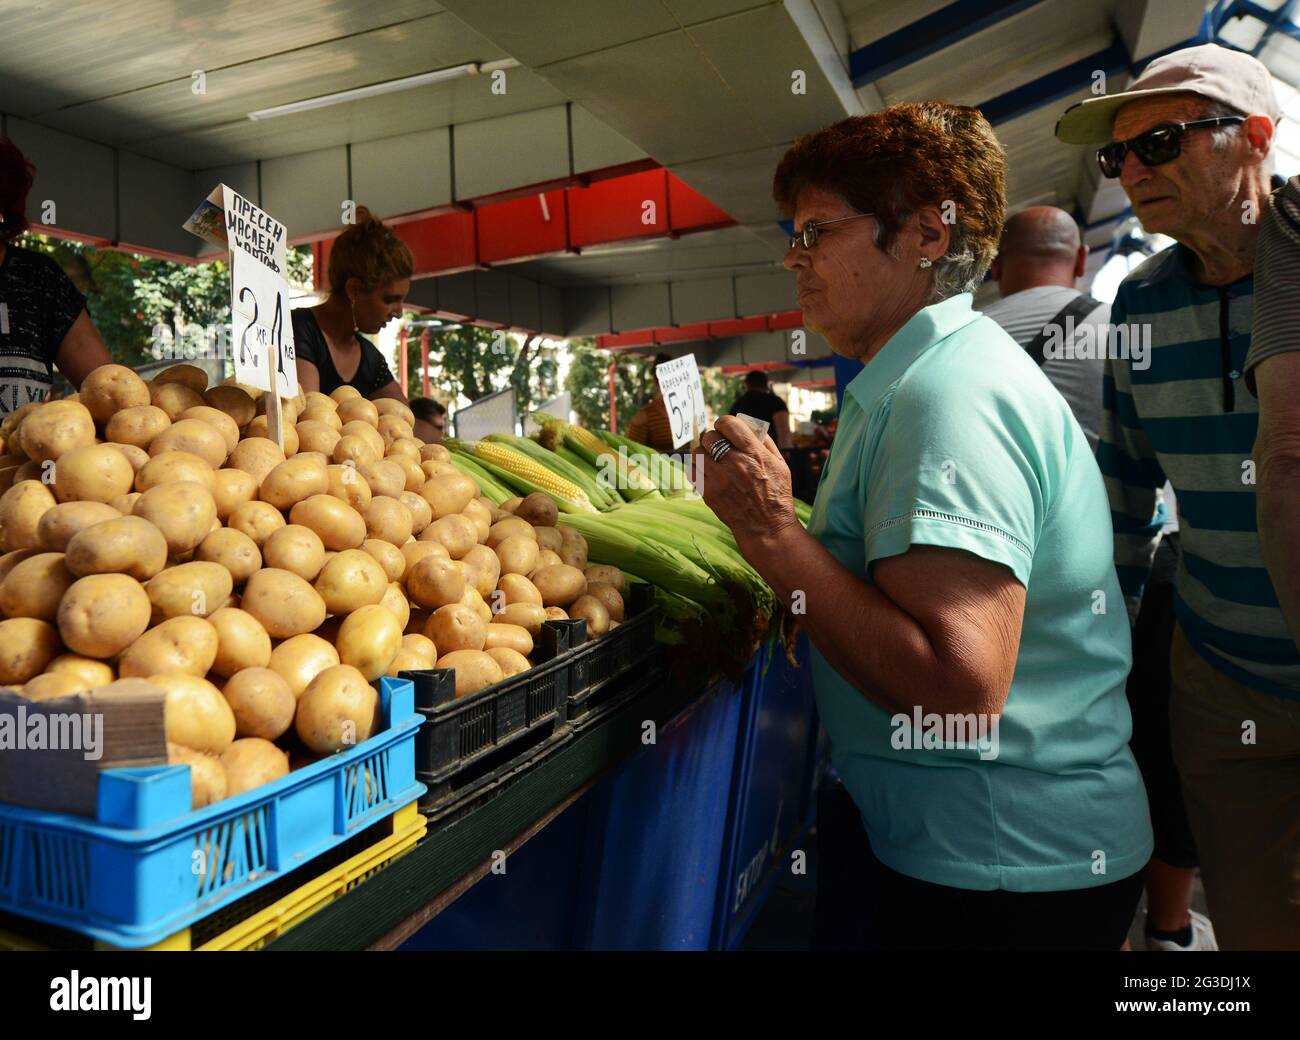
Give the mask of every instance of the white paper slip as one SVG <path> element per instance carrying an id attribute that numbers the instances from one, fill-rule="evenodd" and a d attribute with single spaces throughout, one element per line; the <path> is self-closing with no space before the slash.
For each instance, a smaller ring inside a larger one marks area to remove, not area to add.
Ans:
<path id="1" fill-rule="evenodd" d="M 698 367 L 693 354 L 688 354 L 656 366 L 656 376 L 670 421 L 674 449 L 691 442 L 702 432 L 706 421 L 706 410 Z"/>
<path id="2" fill-rule="evenodd" d="M 767 433 L 770 425 L 767 421 L 761 420 L 743 413 L 738 413 L 735 417 L 741 420 L 760 438 L 764 437 Z"/>

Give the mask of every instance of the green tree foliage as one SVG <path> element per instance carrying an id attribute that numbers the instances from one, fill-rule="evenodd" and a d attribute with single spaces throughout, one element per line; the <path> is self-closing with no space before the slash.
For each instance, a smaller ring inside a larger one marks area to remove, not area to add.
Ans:
<path id="1" fill-rule="evenodd" d="M 230 322 L 229 267 L 222 259 L 193 265 L 142 256 L 118 250 L 100 249 L 80 243 L 29 233 L 20 244 L 52 256 L 87 299 L 87 310 L 116 362 L 132 367 L 155 361 L 152 351 L 155 325 L 184 329 L 212 327 L 214 343 L 216 330 Z M 288 278 L 291 284 L 305 285 L 311 282 L 311 248 L 299 247 L 288 249 Z"/>
<path id="2" fill-rule="evenodd" d="M 572 396 L 573 407 L 580 424 L 591 429 L 608 429 L 610 413 L 609 382 L 609 364 L 615 363 L 615 401 L 620 432 L 626 430 L 637 411 L 653 398 L 655 390 L 654 364 L 651 360 L 596 350 L 589 341 L 570 340 L 572 359 L 565 386 Z"/>
<path id="3" fill-rule="evenodd" d="M 744 392 L 743 377 L 728 376 L 717 369 L 701 369 L 701 382 L 707 408 L 712 419 L 727 414 L 738 396 Z"/>
<path id="4" fill-rule="evenodd" d="M 555 349 L 545 345 L 540 335 L 524 339 L 511 333 L 468 325 L 447 325 L 429 328 L 430 387 L 435 396 L 452 401 L 461 396 L 472 401 L 510 386 L 515 390 L 517 411 L 522 415 L 558 392 L 558 366 Z M 421 326 L 415 326 L 408 337 L 408 398 L 423 397 L 423 381 L 421 375 Z"/>

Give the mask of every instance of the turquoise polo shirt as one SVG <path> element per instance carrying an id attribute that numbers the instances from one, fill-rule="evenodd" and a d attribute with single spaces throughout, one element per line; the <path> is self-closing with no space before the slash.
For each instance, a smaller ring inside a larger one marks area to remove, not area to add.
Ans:
<path id="1" fill-rule="evenodd" d="M 862 813 L 874 852 L 890 869 L 932 883 L 975 890 L 1048 891 L 1080 889 L 1118 881 L 1143 868 L 1153 849 L 1145 789 L 1128 744 L 1131 726 L 1124 685 L 1132 662 L 1129 622 L 1113 564 L 1111 516 L 1103 480 L 1083 433 L 1064 400 L 1032 360 L 996 323 L 972 310 L 970 293 L 919 310 L 846 387 L 836 436 L 814 504 L 809 530 L 846 568 L 870 584 L 872 562 L 922 544 L 963 550 L 1008 568 L 1027 591 L 1016 669 L 1002 715 L 981 730 L 909 714 L 907 724 L 869 700 L 815 651 L 813 657 L 815 698 L 831 741 L 833 763 Z"/>

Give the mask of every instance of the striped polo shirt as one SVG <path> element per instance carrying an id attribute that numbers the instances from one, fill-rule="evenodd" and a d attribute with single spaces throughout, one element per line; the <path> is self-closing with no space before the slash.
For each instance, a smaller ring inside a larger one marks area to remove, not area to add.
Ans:
<path id="1" fill-rule="evenodd" d="M 1221 287 L 1196 283 L 1193 253 L 1178 243 L 1144 262 L 1121 283 L 1110 315 L 1116 333 L 1108 356 L 1103 387 L 1102 434 L 1096 457 L 1106 482 L 1115 534 L 1116 570 L 1126 596 L 1140 596 L 1158 541 L 1157 491 L 1168 479 L 1176 491 L 1183 555 L 1175 583 L 1177 618 L 1193 648 L 1218 671 L 1254 689 L 1300 700 L 1300 656 L 1287 628 L 1263 560 L 1257 531 L 1254 463 L 1250 460 L 1258 423 L 1258 404 L 1241 381 L 1252 330 L 1253 275 Z"/>

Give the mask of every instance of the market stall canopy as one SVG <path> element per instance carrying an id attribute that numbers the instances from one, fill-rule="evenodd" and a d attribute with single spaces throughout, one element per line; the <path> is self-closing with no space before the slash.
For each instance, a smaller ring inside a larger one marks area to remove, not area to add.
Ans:
<path id="1" fill-rule="evenodd" d="M 1106 246 L 1127 205 L 1111 182 L 1098 183 L 1080 149 L 1057 143 L 1051 129 L 1062 108 L 1087 94 L 1101 69 L 1110 91 L 1122 88 L 1131 67 L 1204 31 L 1203 0 L 956 0 L 663 0 L 577 0 L 555 5 L 506 0 L 405 0 L 369 6 L 338 0 L 232 1 L 218 6 L 172 0 L 67 3 L 46 9 L 0 0 L 0 125 L 39 167 L 32 216 L 54 232 L 191 261 L 203 256 L 179 223 L 218 181 L 245 193 L 287 225 L 295 242 L 314 241 L 322 258 L 352 199 L 393 221 L 418 254 L 412 303 L 459 319 L 556 335 L 634 336 L 643 344 L 688 343 L 704 363 L 742 364 L 827 356 L 827 346 L 813 335 L 793 354 L 794 281 L 779 267 L 788 237 L 769 194 L 773 167 L 794 138 L 838 119 L 895 102 L 933 97 L 982 106 L 1008 149 L 1011 209 L 1050 202 L 1077 213 L 1094 248 Z"/>

